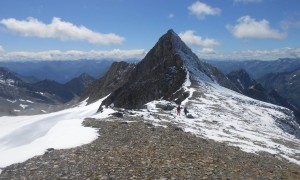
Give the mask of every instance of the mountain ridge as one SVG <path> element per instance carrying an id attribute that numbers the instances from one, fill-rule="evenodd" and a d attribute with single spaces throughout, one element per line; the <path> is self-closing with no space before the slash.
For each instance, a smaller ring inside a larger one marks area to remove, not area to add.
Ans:
<path id="1" fill-rule="evenodd" d="M 293 71 L 289 72 L 275 73 L 271 73 L 266 75 L 257 81 L 261 82 L 264 87 L 269 90 L 274 89 L 282 96 L 294 104 L 300 109 L 300 67 L 298 68 L 297 68 Z"/>
<path id="2" fill-rule="evenodd" d="M 220 70 L 204 62 L 200 61 L 198 57 L 191 51 L 174 31 L 171 29 L 164 34 L 147 54 L 144 59 L 137 64 L 133 71 L 129 72 L 128 80 L 123 87 L 120 87 L 114 91 L 103 101 L 102 105 L 109 106 L 113 104 L 114 106 L 132 109 L 143 107 L 145 103 L 153 100 L 162 98 L 168 100 L 175 100 L 179 104 L 188 96 L 183 90 L 179 91 L 186 80 L 187 76 L 187 72 L 189 72 L 190 76 L 193 81 L 205 81 L 218 83 L 226 87 L 236 90 L 236 88 Z"/>
<path id="3" fill-rule="evenodd" d="M 278 93 L 275 89 L 270 88 L 268 89 L 264 88 L 262 84 L 251 78 L 247 71 L 243 69 L 238 69 L 240 70 L 233 71 L 227 75 L 227 76 L 236 86 L 240 91 L 243 94 L 254 99 L 255 99 L 285 107 L 293 111 L 297 119 L 297 121 L 300 125 L 300 111 L 298 107 L 294 105 L 289 101 Z"/>
<path id="4" fill-rule="evenodd" d="M 253 60 L 243 60 L 239 61 L 235 60 L 221 60 L 223 61 L 217 60 L 208 60 L 207 62 L 215 66 L 221 70 L 226 74 L 227 74 L 234 70 L 241 69 L 245 69 L 254 79 L 258 79 L 265 75 L 269 73 L 274 73 L 289 72 L 293 71 L 298 68 L 300 68 L 300 58 L 282 58 L 275 60 L 271 61 Z"/>
<path id="5" fill-rule="evenodd" d="M 74 104 L 79 95 L 80 96 L 82 92 L 94 79 L 91 79 L 87 75 L 83 75 L 85 78 L 84 82 L 78 82 L 70 86 L 72 80 L 68 83 L 62 84 L 52 80 L 47 80 L 47 79 L 35 82 L 28 82 L 26 77 L 24 77 L 6 68 L 0 67 L 0 115 L 19 115 L 26 114 L 24 115 L 36 114 L 55 111 L 60 110 L 64 108 L 70 106 L 65 103 Z M 78 78 L 74 78 L 73 81 L 77 81 L 76 79 L 80 79 L 80 75 Z M 86 83 L 87 78 L 91 80 Z M 81 91 L 79 93 L 78 89 Z"/>

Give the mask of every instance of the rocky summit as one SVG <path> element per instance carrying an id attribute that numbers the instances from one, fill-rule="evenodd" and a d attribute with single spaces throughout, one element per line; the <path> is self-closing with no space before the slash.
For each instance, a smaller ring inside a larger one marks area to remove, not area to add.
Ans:
<path id="1" fill-rule="evenodd" d="M 233 89 L 237 88 L 227 79 L 225 75 L 216 68 L 198 59 L 198 57 L 193 53 L 173 30 L 168 30 L 168 32 L 162 36 L 152 49 L 149 52 L 144 59 L 137 64 L 132 71 L 128 71 L 121 82 L 126 82 L 126 83 L 113 91 L 103 102 L 102 105 L 108 106 L 112 105 L 119 107 L 130 109 L 142 108 L 144 104 L 153 100 L 160 99 L 171 100 L 176 101 L 178 105 L 189 95 L 181 89 L 182 86 L 185 81 L 200 81 L 215 82 L 228 88 Z M 191 79 L 187 79 L 187 73 L 190 74 Z M 102 97 L 108 94 L 108 92 L 101 95 Z"/>

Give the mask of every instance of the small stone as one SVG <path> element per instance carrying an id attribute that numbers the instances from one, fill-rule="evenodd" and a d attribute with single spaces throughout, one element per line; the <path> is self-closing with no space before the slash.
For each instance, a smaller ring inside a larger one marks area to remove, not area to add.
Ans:
<path id="1" fill-rule="evenodd" d="M 47 151 L 54 151 L 54 148 L 47 148 Z"/>
<path id="2" fill-rule="evenodd" d="M 120 122 L 121 125 L 128 125 L 128 122 L 122 121 L 124 122 Z"/>
<path id="3" fill-rule="evenodd" d="M 175 127 L 174 130 L 177 131 L 182 131 L 183 133 L 183 129 L 179 127 Z"/>
<path id="4" fill-rule="evenodd" d="M 109 114 L 116 117 L 123 118 L 123 113 L 119 112 L 114 112 L 116 113 Z"/>
<path id="5" fill-rule="evenodd" d="M 33 167 L 35 168 L 31 168 L 28 170 L 33 171 L 34 171 L 38 169 L 37 167 Z"/>

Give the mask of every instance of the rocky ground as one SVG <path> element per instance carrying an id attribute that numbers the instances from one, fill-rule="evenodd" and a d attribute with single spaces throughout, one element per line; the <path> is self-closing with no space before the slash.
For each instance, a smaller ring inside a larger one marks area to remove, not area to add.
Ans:
<path id="1" fill-rule="evenodd" d="M 180 128 L 170 125 L 166 128 L 153 126 L 152 124 L 146 123 L 140 118 L 136 117 L 124 117 L 123 119 L 117 118 L 110 118 L 111 121 L 98 121 L 94 119 L 88 119 L 83 123 L 87 126 L 99 128 L 99 138 L 89 144 L 70 149 L 62 150 L 53 150 L 51 149 L 41 156 L 37 156 L 23 163 L 15 164 L 3 169 L 0 179 L 300 179 L 300 167 L 285 160 L 279 160 L 278 157 L 265 153 L 257 155 L 244 152 L 235 147 L 230 147 L 223 143 L 219 143 L 214 141 L 200 138 L 188 133 L 183 132 Z"/>

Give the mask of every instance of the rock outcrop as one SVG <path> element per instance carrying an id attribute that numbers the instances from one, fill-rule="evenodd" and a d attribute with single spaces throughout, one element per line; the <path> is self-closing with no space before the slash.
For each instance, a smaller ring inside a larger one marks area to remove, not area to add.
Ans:
<path id="1" fill-rule="evenodd" d="M 108 72 L 101 78 L 93 82 L 86 90 L 83 94 L 81 98 L 81 101 L 87 99 L 88 97 L 88 103 L 91 103 L 96 101 L 108 95 L 112 92 L 121 87 L 127 82 L 132 71 L 135 67 L 135 63 L 121 62 L 114 62 L 111 66 Z"/>

